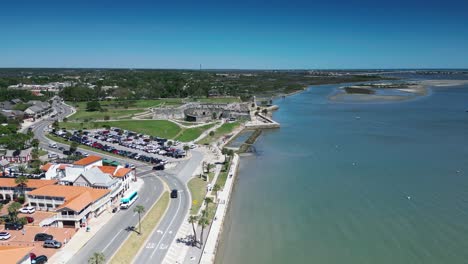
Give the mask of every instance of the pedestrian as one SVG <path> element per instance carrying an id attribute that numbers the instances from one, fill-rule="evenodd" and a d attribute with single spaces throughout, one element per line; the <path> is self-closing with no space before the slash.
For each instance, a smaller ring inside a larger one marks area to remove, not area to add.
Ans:
<path id="1" fill-rule="evenodd" d="M 22 231 L 22 235 L 25 235 L 25 228 L 23 228 Z"/>

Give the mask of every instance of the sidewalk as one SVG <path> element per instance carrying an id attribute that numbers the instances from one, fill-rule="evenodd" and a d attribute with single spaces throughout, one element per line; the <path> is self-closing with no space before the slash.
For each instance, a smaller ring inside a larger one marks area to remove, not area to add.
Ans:
<path id="1" fill-rule="evenodd" d="M 238 166 L 239 162 L 239 156 L 236 154 L 233 159 L 229 172 L 227 180 L 223 191 L 218 196 L 219 201 L 215 216 L 208 234 L 208 237 L 204 246 L 202 255 L 199 263 L 204 264 L 210 264 L 214 263 L 217 248 L 219 240 L 220 239 L 224 221 L 227 211 L 229 203 L 231 192 L 233 187 Z M 191 259 L 188 260 L 186 259 L 185 263 L 193 263 Z"/>
<path id="2" fill-rule="evenodd" d="M 90 219 L 88 223 L 90 227 L 90 231 L 86 233 L 86 228 L 80 228 L 78 231 L 67 244 L 49 259 L 48 263 L 58 263 L 62 264 L 66 263 L 97 233 L 98 233 L 101 228 L 107 224 L 114 214 L 109 211 L 111 210 L 107 210 L 98 217 Z M 138 179 L 138 181 L 133 183 L 130 188 L 127 192 L 136 191 L 140 190 L 144 182 L 142 179 Z"/>

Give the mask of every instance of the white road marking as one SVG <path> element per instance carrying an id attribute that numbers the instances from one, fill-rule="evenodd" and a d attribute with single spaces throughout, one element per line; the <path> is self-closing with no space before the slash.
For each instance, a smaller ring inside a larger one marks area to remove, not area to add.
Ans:
<path id="1" fill-rule="evenodd" d="M 155 247 L 155 244 L 153 243 L 147 243 L 146 247 L 147 249 L 151 249 Z"/>
<path id="2" fill-rule="evenodd" d="M 122 231 L 121 229 L 112 239 L 106 246 L 102 251 L 103 253 L 105 251 L 116 238 Z"/>
<path id="3" fill-rule="evenodd" d="M 180 210 L 181 203 L 181 199 L 177 199 L 179 200 L 178 206 L 176 212 L 173 217 L 168 226 L 169 228 L 173 223 L 175 219 L 176 219 L 178 215 L 177 215 L 179 210 Z M 162 242 L 164 238 L 167 233 L 167 231 L 161 238 L 156 248 L 159 248 L 160 243 Z M 151 253 L 150 258 L 151 260 L 154 254 L 157 250 L 158 249 L 154 250 L 152 254 Z"/>
<path id="4" fill-rule="evenodd" d="M 161 244 L 160 248 L 158 249 L 164 250 L 168 248 L 168 246 L 164 244 Z"/>
<path id="5" fill-rule="evenodd" d="M 157 233 L 162 234 L 164 232 L 161 230 L 157 230 Z"/>

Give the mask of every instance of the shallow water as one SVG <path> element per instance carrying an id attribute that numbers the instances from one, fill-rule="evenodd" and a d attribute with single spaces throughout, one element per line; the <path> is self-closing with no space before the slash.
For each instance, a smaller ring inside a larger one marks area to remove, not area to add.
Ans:
<path id="1" fill-rule="evenodd" d="M 282 124 L 281 129 L 266 131 L 255 144 L 258 156 L 242 157 L 240 172 L 217 258 L 217 263 L 363 263 L 468 263 L 468 164 L 468 108 L 468 86 L 461 88 L 437 88 L 431 95 L 412 101 L 375 104 L 347 104 L 328 101 L 327 97 L 338 85 L 312 87 L 306 92 L 276 102 L 281 108 L 273 117 Z"/>

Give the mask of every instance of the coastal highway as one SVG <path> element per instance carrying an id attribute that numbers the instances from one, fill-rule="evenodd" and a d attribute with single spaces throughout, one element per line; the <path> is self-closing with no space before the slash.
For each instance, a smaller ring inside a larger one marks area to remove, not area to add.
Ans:
<path id="1" fill-rule="evenodd" d="M 179 162 L 176 167 L 162 172 L 152 172 L 149 164 L 108 155 L 85 149 L 80 150 L 123 163 L 134 163 L 137 167 L 137 176 L 143 178 L 145 183 L 140 191 L 141 194 L 138 203 L 149 209 L 159 196 L 163 189 L 162 182 L 165 182 L 170 189 L 175 189 L 179 190 L 179 197 L 171 200 L 167 211 L 160 223 L 152 233 L 148 242 L 137 257 L 138 263 L 142 262 L 149 263 L 161 263 L 167 253 L 167 249 L 174 239 L 177 232 L 186 216 L 191 204 L 186 183 L 203 159 L 203 153 L 192 149 L 190 159 Z M 105 256 L 109 259 L 128 236 L 128 232 L 124 230 L 127 226 L 136 226 L 137 216 L 130 210 L 118 212 L 107 225 L 100 230 L 78 253 L 73 256 L 69 263 L 86 263 L 90 255 L 95 252 L 104 252 Z M 54 149 L 49 149 L 48 144 L 51 140 L 45 137 L 45 130 L 52 122 L 52 120 L 43 120 L 36 125 L 32 130 L 41 143 L 41 148 L 51 151 L 57 151 Z M 62 113 L 57 118 L 62 118 L 71 113 L 71 109 L 64 104 L 54 105 L 54 107 L 61 108 Z M 58 146 L 68 147 L 69 146 L 57 142 Z"/>
<path id="2" fill-rule="evenodd" d="M 139 255 L 135 258 L 134 263 L 162 263 L 169 247 L 175 238 L 176 234 L 186 217 L 191 204 L 190 197 L 187 192 L 186 183 L 202 160 L 204 155 L 197 151 L 192 151 L 192 157 L 186 165 L 182 167 L 175 175 L 164 175 L 162 178 L 172 187 L 170 188 L 179 190 L 178 198 L 170 199 L 172 200 L 165 216 L 161 221 L 157 228 L 152 233 L 143 249 L 139 253 Z"/>

